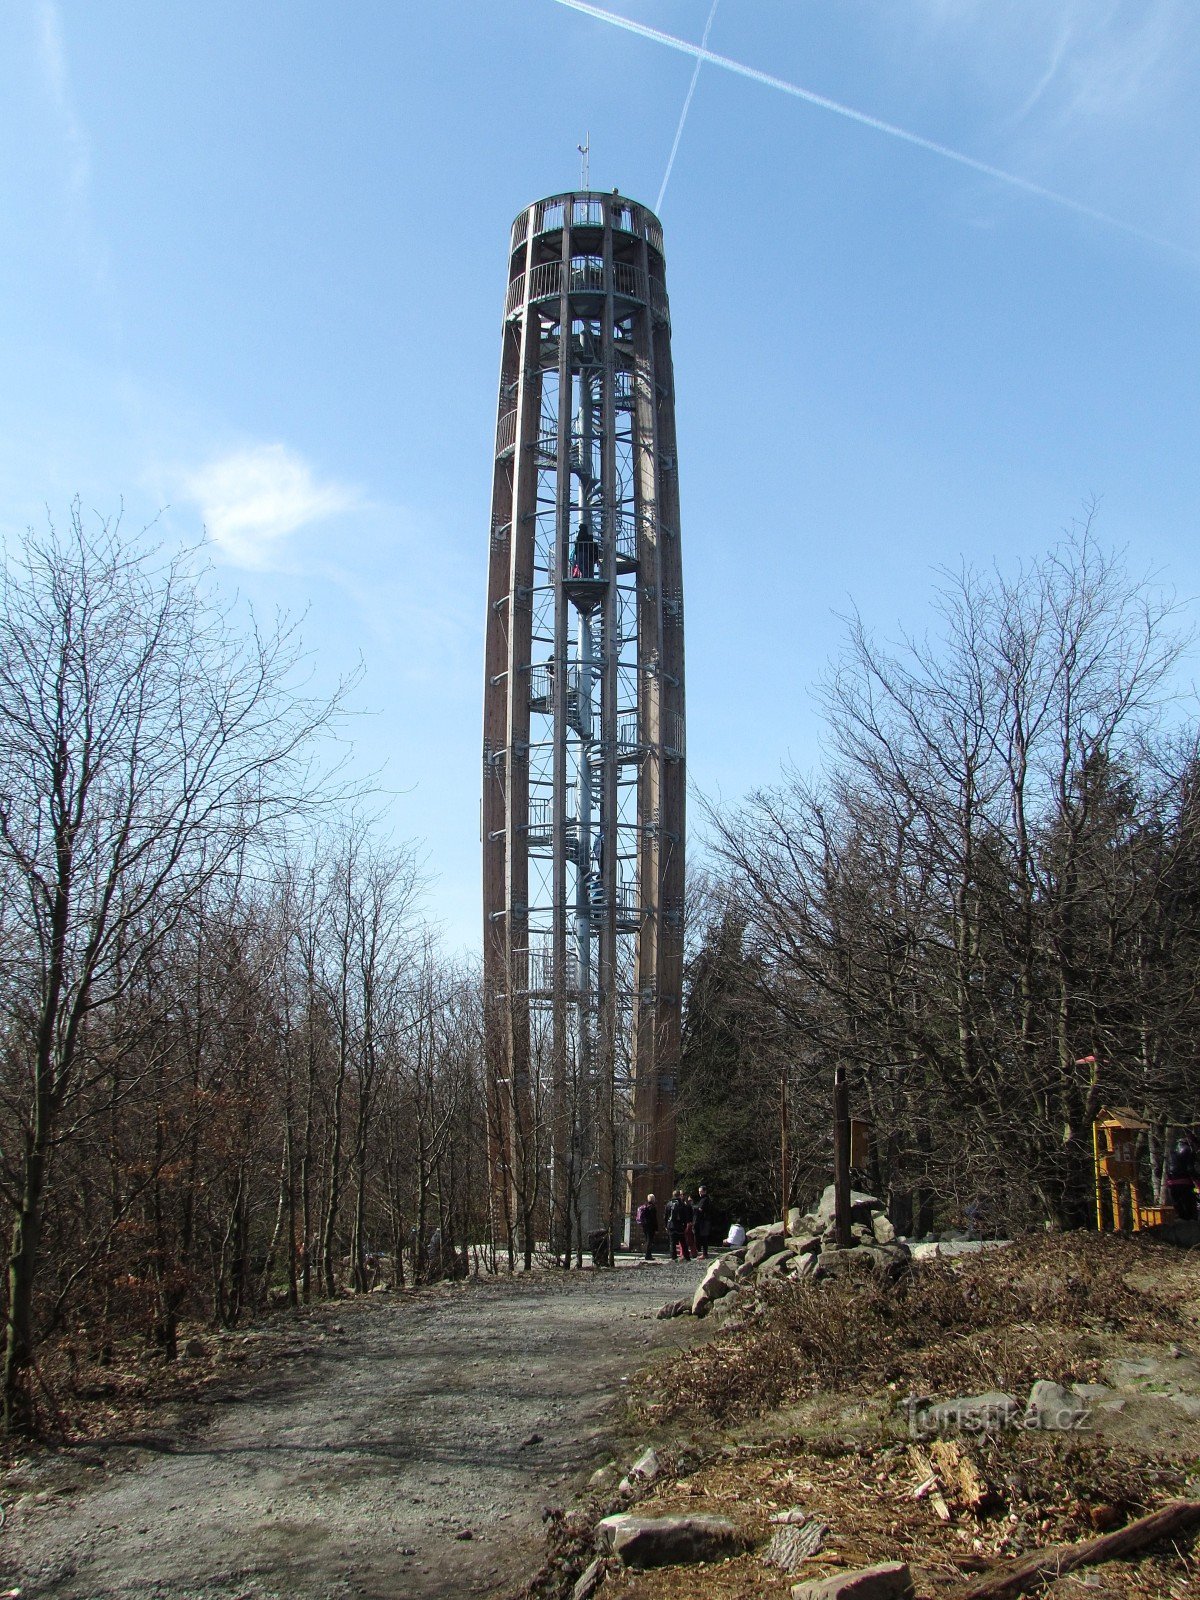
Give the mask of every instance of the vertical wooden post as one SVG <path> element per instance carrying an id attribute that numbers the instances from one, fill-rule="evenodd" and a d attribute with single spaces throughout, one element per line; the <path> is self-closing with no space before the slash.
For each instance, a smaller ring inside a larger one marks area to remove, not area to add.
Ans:
<path id="1" fill-rule="evenodd" d="M 781 1136 L 780 1162 L 781 1206 L 780 1214 L 785 1226 L 785 1236 L 787 1231 L 790 1166 L 788 1108 L 789 1074 L 789 1065 L 786 1061 L 782 1069 L 780 1090 L 781 1094 L 780 1128 Z"/>
<path id="2" fill-rule="evenodd" d="M 839 1249 L 849 1248 L 851 1243 L 850 1128 L 848 1090 L 844 1066 L 840 1063 L 835 1066 L 834 1077 L 834 1176 L 836 1241 Z"/>

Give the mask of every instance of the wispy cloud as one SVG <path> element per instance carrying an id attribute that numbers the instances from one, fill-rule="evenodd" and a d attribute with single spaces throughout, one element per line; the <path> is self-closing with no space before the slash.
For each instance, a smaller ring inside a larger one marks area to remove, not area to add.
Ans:
<path id="1" fill-rule="evenodd" d="M 360 493 L 340 483 L 319 481 L 303 458 L 279 443 L 259 445 L 232 451 L 185 475 L 182 486 L 185 496 L 199 505 L 208 535 L 220 555 L 232 565 L 261 569 L 276 566 L 287 538 L 302 528 L 363 506 Z"/>
<path id="2" fill-rule="evenodd" d="M 60 9 L 55 0 L 39 0 L 36 10 L 37 44 L 47 96 L 57 121 L 67 157 L 69 185 L 76 198 L 81 200 L 87 192 L 91 174 L 91 160 L 89 144 L 76 104 L 71 85 Z"/>
<path id="3" fill-rule="evenodd" d="M 1063 88 L 1061 110 L 1066 120 L 1120 117 L 1146 109 L 1159 99 L 1166 78 L 1172 76 L 1185 19 L 1176 0 L 1141 5 L 1133 16 L 1115 4 L 1080 12 L 1077 2 L 1074 20 L 1075 50 L 1062 64 L 1058 75 Z"/>
<path id="4" fill-rule="evenodd" d="M 1163 96 L 1174 89 L 1187 39 L 1194 33 L 1194 0 L 1034 0 L 1009 0 L 1002 6 L 991 0 L 915 0 L 906 15 L 905 29 L 923 25 L 961 63 L 968 63 L 997 88 L 1008 82 L 1020 96 L 1008 120 L 1013 126 L 1037 114 L 1050 133 L 1125 121 L 1158 109 Z"/>

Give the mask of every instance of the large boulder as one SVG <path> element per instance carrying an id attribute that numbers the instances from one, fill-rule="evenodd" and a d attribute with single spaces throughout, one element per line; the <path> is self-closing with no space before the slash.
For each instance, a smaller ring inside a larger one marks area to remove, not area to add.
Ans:
<path id="1" fill-rule="evenodd" d="M 670 1515 L 657 1517 L 618 1514 L 602 1518 L 596 1529 L 597 1546 L 601 1553 L 617 1556 L 628 1567 L 643 1568 L 721 1560 L 739 1554 L 744 1547 L 744 1542 L 731 1522 L 722 1517 L 707 1515 Z"/>
<path id="2" fill-rule="evenodd" d="M 904 1259 L 877 1245 L 858 1244 L 846 1249 L 833 1248 L 823 1250 L 817 1258 L 817 1276 L 823 1278 L 848 1275 L 870 1274 L 894 1276 L 903 1271 Z"/>
<path id="3" fill-rule="evenodd" d="M 870 1225 L 874 1213 L 884 1211 L 885 1207 L 877 1198 L 868 1194 L 852 1190 L 850 1195 L 851 1219 Z M 835 1211 L 835 1188 L 831 1183 L 823 1192 L 819 1202 L 813 1213 L 813 1220 L 823 1230 L 833 1223 Z"/>
<path id="4" fill-rule="evenodd" d="M 768 1257 L 759 1267 L 756 1276 L 756 1281 L 761 1283 L 769 1279 L 787 1274 L 796 1258 L 791 1250 L 786 1250 Z"/>
<path id="5" fill-rule="evenodd" d="M 791 1590 L 792 1600 L 910 1600 L 915 1591 L 907 1564 L 893 1562 L 836 1574 L 830 1577 L 794 1584 Z"/>
<path id="6" fill-rule="evenodd" d="M 743 1264 L 749 1268 L 757 1268 L 770 1257 L 782 1251 L 787 1243 L 784 1233 L 781 1228 L 769 1232 L 762 1236 L 751 1241 L 747 1247 Z"/>
<path id="7" fill-rule="evenodd" d="M 759 1225 L 748 1230 L 746 1235 L 748 1245 L 772 1236 L 777 1236 L 782 1240 L 786 1235 L 787 1230 L 784 1222 L 777 1221 L 771 1223 Z"/>
<path id="8" fill-rule="evenodd" d="M 691 1305 L 692 1315 L 704 1316 L 712 1303 L 730 1293 L 735 1285 L 736 1272 L 723 1257 L 713 1261 L 695 1292 Z"/>

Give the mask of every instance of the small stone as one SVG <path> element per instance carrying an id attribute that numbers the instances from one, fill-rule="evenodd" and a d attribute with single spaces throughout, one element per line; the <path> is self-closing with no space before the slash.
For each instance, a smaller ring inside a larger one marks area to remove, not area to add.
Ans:
<path id="1" fill-rule="evenodd" d="M 1030 1393 L 1024 1417 L 1024 1427 L 1031 1429 L 1065 1431 L 1075 1430 L 1088 1415 L 1090 1409 L 1082 1398 L 1060 1384 L 1042 1379 L 1034 1384 Z"/>
<path id="2" fill-rule="evenodd" d="M 656 1313 L 656 1319 L 668 1319 L 689 1314 L 692 1310 L 692 1301 L 680 1298 L 668 1302 L 661 1306 Z"/>
<path id="3" fill-rule="evenodd" d="M 518 1448 L 523 1449 L 534 1446 L 542 1442 L 543 1436 L 536 1431 L 531 1433 L 522 1440 Z"/>
<path id="4" fill-rule="evenodd" d="M 614 1486 L 620 1478 L 620 1474 L 614 1463 L 610 1462 L 594 1471 L 589 1478 L 589 1487 L 594 1490 L 606 1490 Z"/>
<path id="5" fill-rule="evenodd" d="M 1113 1390 L 1107 1385 L 1096 1383 L 1078 1383 L 1071 1386 L 1073 1393 L 1086 1402 L 1093 1402 L 1106 1400 L 1112 1396 Z"/>
<path id="6" fill-rule="evenodd" d="M 913 1583 L 907 1563 L 885 1563 L 876 1566 L 844 1572 L 823 1579 L 811 1580 L 793 1585 L 791 1590 L 792 1600 L 910 1600 L 914 1593 Z"/>
<path id="7" fill-rule="evenodd" d="M 474 1539 L 473 1531 L 469 1529 L 462 1529 L 456 1533 L 455 1538 L 459 1541 L 470 1541 Z"/>
<path id="8" fill-rule="evenodd" d="M 884 1245 L 893 1243 L 896 1239 L 896 1231 L 892 1223 L 885 1214 L 880 1213 L 873 1216 L 871 1225 L 874 1239 L 877 1244 Z"/>
<path id="9" fill-rule="evenodd" d="M 943 1401 L 915 1413 L 913 1418 L 917 1437 L 927 1437 L 956 1430 L 971 1433 L 990 1433 L 1017 1423 L 1021 1416 L 1020 1403 L 1012 1396 L 996 1390 L 986 1393 Z"/>
<path id="10" fill-rule="evenodd" d="M 661 1463 L 653 1448 L 647 1448 L 637 1459 L 628 1471 L 628 1479 L 647 1483 L 652 1481 L 661 1473 Z"/>

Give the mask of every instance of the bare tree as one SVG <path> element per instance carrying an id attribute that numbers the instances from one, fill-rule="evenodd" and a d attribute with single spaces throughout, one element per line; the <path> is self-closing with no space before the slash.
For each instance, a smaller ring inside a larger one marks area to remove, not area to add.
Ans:
<path id="1" fill-rule="evenodd" d="M 76 502 L 66 531 L 30 536 L 4 557 L 0 617 L 0 893 L 3 897 L 3 995 L 7 1037 L 3 1087 L 19 1144 L 2 1152 L 3 1195 L 13 1214 L 3 1381 L 3 1421 L 7 1431 L 28 1426 L 32 1414 L 33 1312 L 48 1169 L 56 1142 L 72 1137 L 68 1107 L 81 1090 L 111 1066 L 92 1050 L 92 1018 L 120 1000 L 184 910 L 248 840 L 260 842 L 314 797 L 326 776 L 316 753 L 341 698 L 314 697 L 299 680 L 299 639 L 286 620 L 265 631 L 235 624 L 188 553 L 170 557 L 124 537 L 117 522 L 86 526 Z"/>
<path id="2" fill-rule="evenodd" d="M 1183 800 L 1194 740 L 1174 732 L 1172 674 L 1186 643 L 1174 601 L 1100 550 L 1087 526 L 1013 578 L 967 571 L 945 576 L 935 598 L 936 632 L 884 648 L 852 617 L 845 651 L 824 685 L 831 760 L 816 779 L 794 774 L 716 824 L 763 993 L 810 1052 L 815 1072 L 843 1059 L 876 1115 L 878 1175 L 902 1210 L 914 1195 L 918 1226 L 934 1196 L 949 1210 L 987 1193 L 1015 1224 L 1039 1214 L 1071 1223 L 1086 1211 L 1089 1124 L 1100 1093 L 1129 1093 L 1148 1106 L 1162 1089 L 1138 1067 L 1155 1039 L 1177 1038 L 1180 1007 L 1191 1006 L 1191 984 L 1172 984 L 1173 1003 L 1149 973 L 1161 971 L 1163 939 L 1180 940 L 1166 964 L 1180 971 L 1191 961 L 1178 892 L 1193 838 Z"/>

